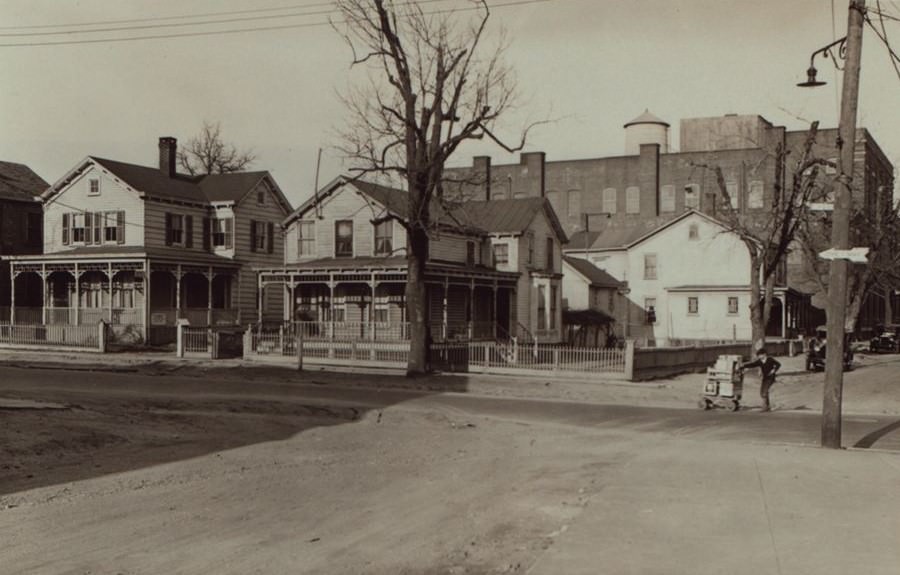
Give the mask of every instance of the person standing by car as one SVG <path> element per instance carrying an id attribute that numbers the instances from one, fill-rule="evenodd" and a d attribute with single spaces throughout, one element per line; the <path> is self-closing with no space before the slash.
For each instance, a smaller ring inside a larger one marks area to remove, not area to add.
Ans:
<path id="1" fill-rule="evenodd" d="M 778 361 L 768 355 L 765 349 L 761 348 L 756 353 L 756 360 L 750 362 L 742 363 L 741 370 L 759 367 L 761 372 L 761 379 L 760 394 L 763 402 L 762 411 L 767 412 L 771 411 L 769 392 L 771 387 L 775 382 L 776 373 L 780 369 L 781 365 Z"/>

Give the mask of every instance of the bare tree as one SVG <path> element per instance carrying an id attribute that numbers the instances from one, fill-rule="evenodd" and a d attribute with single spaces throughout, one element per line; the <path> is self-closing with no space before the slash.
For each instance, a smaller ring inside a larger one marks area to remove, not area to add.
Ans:
<path id="1" fill-rule="evenodd" d="M 250 151 L 240 151 L 233 145 L 223 141 L 221 135 L 221 124 L 204 121 L 202 129 L 199 135 L 190 139 L 177 153 L 177 159 L 182 168 L 192 175 L 201 175 L 240 172 L 249 167 L 256 158 Z"/>
<path id="2" fill-rule="evenodd" d="M 810 201 L 817 200 L 823 191 L 817 179 L 818 170 L 829 163 L 825 160 L 814 157 L 813 148 L 819 124 L 815 121 L 811 126 L 799 155 L 793 163 L 792 169 L 788 169 L 789 153 L 780 143 L 775 150 L 774 155 L 776 177 L 771 204 L 763 215 L 739 213 L 733 206 L 721 165 L 695 164 L 714 173 L 722 200 L 717 207 L 717 218 L 725 224 L 729 232 L 737 235 L 748 250 L 750 261 L 750 294 L 751 334 L 754 350 L 764 346 L 766 328 L 771 312 L 775 285 L 784 266 L 789 252 L 795 248 L 800 229 L 808 219 Z"/>
<path id="3" fill-rule="evenodd" d="M 868 265 L 852 265 L 848 279 L 848 297 L 845 327 L 848 332 L 854 331 L 862 307 L 870 295 L 877 295 L 885 298 L 887 305 L 890 305 L 890 293 L 900 286 L 900 217 L 897 206 L 879 196 L 886 191 L 881 189 L 875 202 L 865 206 L 854 204 L 851 216 L 851 227 L 854 246 L 869 247 Z M 817 255 L 830 247 L 831 220 L 826 214 L 819 216 L 812 216 L 805 221 L 799 231 L 799 242 L 804 254 L 803 278 L 811 281 L 821 294 L 828 295 L 829 263 Z"/>
<path id="4" fill-rule="evenodd" d="M 484 35 L 491 11 L 484 0 L 471 1 L 464 9 L 425 10 L 417 1 L 365 0 L 336 0 L 341 19 L 332 23 L 353 51 L 352 66 L 365 69 L 367 82 L 344 97 L 350 120 L 342 133 L 339 147 L 353 164 L 356 175 L 377 174 L 403 183 L 409 192 L 406 217 L 396 218 L 406 229 L 408 240 L 406 297 L 411 343 L 406 374 L 411 376 L 427 372 L 430 334 L 424 281 L 430 234 L 436 218 L 433 209 L 444 201 L 445 163 L 464 141 L 488 139 L 510 152 L 522 149 L 529 128 L 523 129 L 515 146 L 505 143 L 495 133 L 498 119 L 513 106 L 517 87 L 511 69 L 503 62 L 504 43 L 487 48 Z"/>

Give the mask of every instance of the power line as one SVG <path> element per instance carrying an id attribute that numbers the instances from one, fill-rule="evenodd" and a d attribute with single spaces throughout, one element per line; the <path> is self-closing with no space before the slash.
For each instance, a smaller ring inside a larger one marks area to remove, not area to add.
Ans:
<path id="1" fill-rule="evenodd" d="M 166 16 L 126 19 L 60 24 L 25 25 L 13 26 L 0 26 L 0 30 L 15 30 L 61 28 L 83 26 L 97 26 L 115 24 L 123 24 L 145 22 L 153 22 L 183 19 L 210 17 L 269 12 L 326 6 L 333 6 L 335 2 L 317 2 L 296 5 L 229 11 L 179 15 L 175 16 Z"/>
<path id="2" fill-rule="evenodd" d="M 331 6 L 328 10 L 304 11 L 251 16 L 244 16 L 213 20 L 203 20 L 191 22 L 182 22 L 147 24 L 74 30 L 31 32 L 0 32 L 0 37 L 29 37 L 50 36 L 101 33 L 151 29 L 200 26 L 215 24 L 222 24 L 299 17 L 331 14 L 337 10 L 333 2 L 322 3 Z M 149 21 L 156 20 L 169 20 L 185 18 L 197 18 L 201 16 L 175 16 L 156 19 L 145 19 Z M 418 0 L 417 4 L 427 4 L 437 2 L 446 2 L 451 0 Z M 89 23 L 81 25 L 92 26 L 98 26 L 104 23 Z M 408 5 L 412 2 L 403 2 L 398 5 Z M 52 27 L 69 26 L 76 25 L 55 25 Z M 282 8 L 277 10 L 281 11 L 286 9 Z"/>
<path id="3" fill-rule="evenodd" d="M 878 12 L 880 20 L 880 30 L 875 25 L 867 13 L 865 16 L 865 21 L 886 47 L 890 56 L 892 65 L 899 80 L 900 78 L 900 57 L 890 44 L 884 23 L 884 19 L 880 9 L 880 0 L 876 0 L 876 4 L 878 7 Z"/>
<path id="4" fill-rule="evenodd" d="M 53 46 L 88 44 L 113 43 L 136 41 L 212 36 L 219 35 L 306 28 L 346 23 L 344 20 L 335 22 L 325 21 L 243 28 L 235 28 L 222 30 L 199 32 L 189 32 L 112 38 L 27 42 L 0 44 L 1 48 Z M 559 0 L 511 0 L 506 2 L 488 5 L 488 8 L 504 8 L 523 5 L 545 3 Z M 429 15 L 480 10 L 480 6 L 446 9 L 423 12 L 424 15 Z M 442 0 L 420 0 L 419 4 L 425 1 L 433 2 Z"/>

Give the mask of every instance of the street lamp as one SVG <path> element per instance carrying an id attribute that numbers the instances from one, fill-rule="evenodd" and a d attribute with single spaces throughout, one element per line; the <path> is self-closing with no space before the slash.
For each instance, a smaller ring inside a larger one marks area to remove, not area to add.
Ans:
<path id="1" fill-rule="evenodd" d="M 812 53 L 810 60 L 810 65 L 807 71 L 807 81 L 799 83 L 796 86 L 803 87 L 816 87 L 825 85 L 826 82 L 816 80 L 817 70 L 814 65 L 814 60 L 816 55 L 820 54 L 824 57 L 829 56 L 839 70 L 841 68 L 837 64 L 837 60 L 831 49 L 838 45 L 837 57 L 842 60 L 846 60 L 846 44 L 847 38 L 846 36 Z"/>
<path id="2" fill-rule="evenodd" d="M 802 87 L 822 86 L 824 82 L 817 81 L 813 59 L 820 53 L 831 57 L 836 67 L 840 68 L 832 50 L 837 45 L 838 56 L 846 61 L 843 80 L 840 115 L 837 144 L 839 150 L 834 207 L 832 221 L 827 319 L 827 349 L 823 395 L 821 442 L 823 447 L 840 449 L 841 445 L 841 420 L 844 350 L 848 268 L 853 256 L 850 243 L 851 185 L 854 157 L 863 24 L 865 11 L 865 0 L 850 0 L 849 5 L 847 36 L 815 52 L 811 56 L 807 82 L 797 84 Z"/>

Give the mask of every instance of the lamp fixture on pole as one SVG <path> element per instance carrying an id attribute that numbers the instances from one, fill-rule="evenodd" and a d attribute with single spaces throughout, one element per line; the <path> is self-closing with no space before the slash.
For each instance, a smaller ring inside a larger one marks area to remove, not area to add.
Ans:
<path id="1" fill-rule="evenodd" d="M 838 69 L 841 69 L 837 62 L 838 57 L 842 60 L 846 60 L 846 44 L 847 38 L 846 36 L 812 53 L 810 60 L 810 65 L 807 71 L 807 81 L 799 83 L 796 86 L 803 87 L 816 87 L 825 85 L 826 82 L 816 80 L 817 70 L 814 65 L 814 60 L 816 55 L 820 54 L 824 57 L 829 56 L 835 64 Z M 837 45 L 837 59 L 831 50 Z"/>

